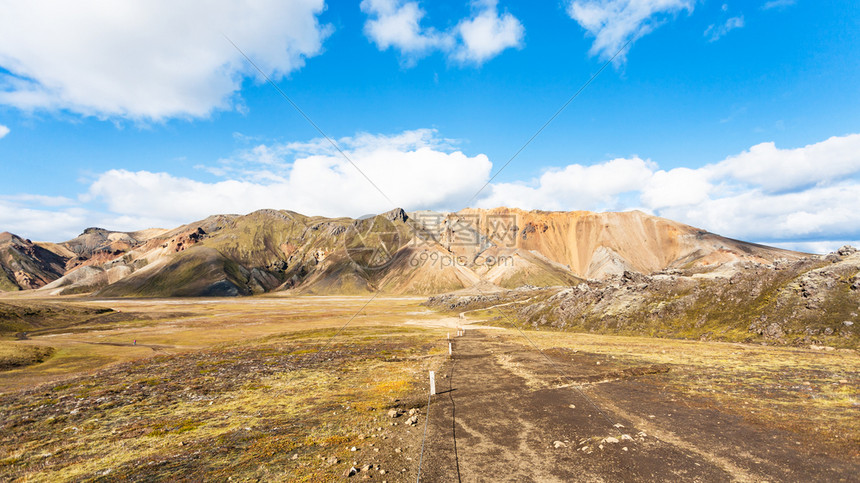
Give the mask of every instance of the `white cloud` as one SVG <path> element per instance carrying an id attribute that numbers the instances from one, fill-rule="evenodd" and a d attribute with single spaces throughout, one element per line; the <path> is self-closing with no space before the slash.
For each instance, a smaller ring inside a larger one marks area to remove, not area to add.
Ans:
<path id="1" fill-rule="evenodd" d="M 244 213 L 263 208 L 289 209 L 307 214 L 334 216 L 358 216 L 386 211 L 394 208 L 348 161 L 325 144 L 316 141 L 253 149 L 231 160 L 222 160 L 220 167 L 225 174 L 239 178 L 208 183 L 159 172 L 112 170 L 102 174 L 89 188 L 87 200 L 104 202 L 111 213 L 117 215 L 113 228 L 140 229 L 142 220 L 165 226 L 174 226 L 217 213 Z M 479 189 L 489 176 L 491 164 L 485 155 L 468 156 L 459 151 L 441 148 L 446 141 L 437 139 L 433 130 L 418 130 L 390 136 L 364 134 L 340 140 L 340 144 L 352 161 L 394 202 L 407 209 L 443 208 L 455 209 Z M 262 181 L 251 173 L 260 169 L 277 177 Z M 290 155 L 299 151 L 305 154 L 290 160 Z"/>
<path id="2" fill-rule="evenodd" d="M 462 63 L 481 64 L 509 48 L 521 48 L 525 29 L 519 20 L 510 13 L 500 14 L 497 0 L 474 0 L 472 17 L 462 20 L 451 30 L 441 31 L 421 25 L 426 14 L 417 1 L 393 0 L 362 0 L 361 9 L 369 17 L 365 24 L 365 33 L 382 51 L 391 48 L 399 50 L 407 64 L 414 63 L 417 59 L 434 51 L 443 51 L 449 58 Z"/>
<path id="3" fill-rule="evenodd" d="M 649 33 L 668 17 L 684 10 L 692 12 L 695 4 L 695 0 L 575 0 L 568 3 L 568 15 L 595 38 L 591 50 L 592 55 L 599 55 L 605 59 L 610 58 L 629 41 L 634 41 Z M 617 59 L 620 63 L 626 57 L 623 52 Z"/>
<path id="4" fill-rule="evenodd" d="M 174 117 L 204 117 L 217 109 L 230 109 L 237 101 L 235 96 L 245 75 L 258 75 L 223 36 L 228 36 L 270 76 L 279 78 L 302 66 L 306 58 L 319 53 L 330 28 L 319 25 L 317 16 L 324 10 L 324 0 L 296 0 L 285 2 L 276 0 L 208 1 L 131 0 L 116 4 L 95 0 L 68 2 L 35 0 L 6 3 L 0 21 L 0 65 L 10 73 L 0 74 L 0 103 L 23 109 L 63 109 L 86 115 L 152 120 Z"/>
<path id="5" fill-rule="evenodd" d="M 636 157 L 628 159 L 620 158 L 589 166 L 575 164 L 569 165 L 562 169 L 553 169 L 546 172 L 537 180 L 529 184 L 515 183 L 498 183 L 491 185 L 490 195 L 478 201 L 479 207 L 513 206 L 526 209 L 561 210 L 593 210 L 597 211 L 621 209 L 620 195 L 639 190 L 643 182 L 651 177 L 656 166 L 649 161 Z"/>
<path id="6" fill-rule="evenodd" d="M 408 57 L 415 57 L 423 55 L 434 49 L 448 49 L 454 40 L 447 34 L 441 33 L 431 28 L 424 28 L 420 24 L 425 14 L 417 2 L 402 2 L 398 0 L 363 0 L 360 6 L 362 11 L 373 17 L 368 19 L 365 25 L 365 33 L 376 43 L 380 50 L 395 48 Z"/>
<path id="7" fill-rule="evenodd" d="M 700 170 L 685 168 L 676 168 L 669 171 L 662 170 L 652 173 L 646 184 L 640 187 L 642 200 L 645 205 L 653 209 L 657 209 L 672 206 L 697 204 L 707 200 L 709 195 L 713 188 L 708 179 L 708 173 Z"/>
<path id="8" fill-rule="evenodd" d="M 693 169 L 683 167 L 660 171 L 655 163 L 638 158 L 618 159 L 589 166 L 577 164 L 549 171 L 532 183 L 495 183 L 490 188 L 490 194 L 478 201 L 481 207 L 514 206 L 527 209 L 574 210 L 617 210 L 640 209 L 733 238 L 784 245 L 794 243 L 824 243 L 815 247 L 832 246 L 831 240 L 860 240 L 860 211 L 855 208 L 860 195 L 860 134 L 853 134 L 794 149 L 779 149 L 772 143 L 762 143 L 720 162 Z"/>
<path id="9" fill-rule="evenodd" d="M 729 32 L 736 29 L 744 27 L 744 17 L 742 16 L 732 17 L 728 19 L 723 23 L 719 25 L 713 24 L 706 29 L 703 35 L 711 42 L 715 42 L 724 36 Z"/>
<path id="10" fill-rule="evenodd" d="M 860 195 L 860 134 L 852 134 L 793 149 L 780 148 L 765 142 L 721 161 L 698 168 L 660 169 L 656 163 L 639 157 L 615 159 L 591 165 L 575 164 L 549 170 L 530 182 L 492 183 L 476 204 L 482 207 L 504 206 L 550 210 L 620 210 L 639 209 L 734 238 L 815 251 L 837 247 L 844 240 L 860 240 L 860 210 L 855 209 Z M 206 168 L 224 178 L 220 181 L 204 182 L 167 173 L 113 170 L 100 174 L 79 200 L 33 195 L 0 195 L 0 228 L 24 236 L 57 240 L 73 236 L 87 226 L 102 226 L 113 229 L 134 230 L 152 226 L 173 227 L 217 213 L 245 213 L 262 208 L 291 209 L 308 215 L 355 216 L 386 211 L 392 207 L 365 178 L 322 138 L 314 141 L 256 145 Z M 406 209 L 458 210 L 489 178 L 492 163 L 484 154 L 468 155 L 457 149 L 455 141 L 441 137 L 434 130 L 420 129 L 391 135 L 361 134 L 337 140 L 347 154 L 388 197 Z"/>
<path id="11" fill-rule="evenodd" d="M 715 176 L 726 177 L 771 191 L 789 190 L 811 185 L 835 181 L 852 174 L 860 172 L 860 133 L 840 137 L 836 136 L 818 143 L 794 149 L 779 149 L 771 142 L 758 144 L 737 155 L 732 156 L 708 169 L 713 171 Z"/>
<path id="12" fill-rule="evenodd" d="M 7 135 L 9 134 L 10 130 L 7 126 L 3 125 L 0 125 L 0 139 L 1 139 Z"/>
<path id="13" fill-rule="evenodd" d="M 796 0 L 772 0 L 765 3 L 762 7 L 763 10 L 768 10 L 776 8 L 784 8 L 796 4 Z"/>
<path id="14" fill-rule="evenodd" d="M 452 54 L 454 58 L 462 62 L 469 62 L 480 64 L 491 58 L 495 57 L 507 48 L 517 48 L 521 47 L 525 29 L 518 19 L 509 13 L 499 16 L 496 0 L 486 0 L 479 4 L 481 8 L 475 17 L 461 21 L 457 26 L 456 30 L 462 41 Z"/>
<path id="15" fill-rule="evenodd" d="M 34 200 L 17 200 L 4 197 L 0 199 L 0 231 L 7 231 L 25 238 L 30 238 L 34 240 L 48 240 L 57 242 L 72 238 L 88 226 L 88 214 L 86 210 L 80 207 L 65 207 L 61 209 L 49 209 L 33 206 Z"/>
<path id="16" fill-rule="evenodd" d="M 815 241 L 808 242 L 804 241 L 790 242 L 777 241 L 772 243 L 764 243 L 772 246 L 806 253 L 821 254 L 825 254 L 833 252 L 846 245 L 856 247 L 860 247 L 860 239 L 852 240 L 837 240 Z"/>

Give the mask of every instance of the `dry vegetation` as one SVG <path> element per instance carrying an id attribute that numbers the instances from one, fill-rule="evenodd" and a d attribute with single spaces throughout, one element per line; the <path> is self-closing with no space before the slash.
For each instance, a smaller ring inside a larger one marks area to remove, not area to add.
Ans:
<path id="1" fill-rule="evenodd" d="M 86 301 L 85 306 L 108 306 L 128 317 L 109 325 L 97 318 L 25 340 L 14 340 L 9 332 L 0 344 L 0 391 L 0 408 L 4 416 L 0 430 L 0 479 L 46 481 L 112 478 L 145 479 L 286 479 L 298 481 L 323 481 L 342 476 L 353 463 L 381 465 L 389 482 L 415 475 L 419 429 L 391 425 L 385 414 L 389 407 L 422 407 L 426 402 L 426 370 L 438 368 L 446 356 L 445 330 L 403 323 L 431 324 L 443 317 L 421 307 L 419 298 L 378 298 L 360 312 L 366 297 L 259 297 L 243 299 Z M 685 404 L 706 406 L 737 414 L 756 424 L 790 430 L 800 440 L 826 451 L 860 457 L 860 355 L 854 350 L 824 350 L 528 330 L 528 336 L 561 362 L 570 351 L 610 358 L 617 367 L 668 366 L 671 371 L 641 377 Z M 533 350 L 516 330 L 500 331 L 496 333 Z M 468 313 L 469 323 L 500 316 L 497 311 Z M 357 312 L 349 327 L 320 352 L 336 331 Z M 64 301 L 74 311 L 82 301 Z"/>
<path id="2" fill-rule="evenodd" d="M 860 457 L 860 356 L 855 350 L 814 350 L 731 343 L 687 341 L 634 337 L 581 334 L 562 334 L 539 331 L 526 331 L 527 336 L 551 356 L 563 359 L 562 349 L 612 357 L 614 363 L 628 366 L 663 365 L 670 367 L 669 373 L 651 377 L 652 381 L 687 405 L 718 408 L 722 411 L 736 414 L 749 421 L 763 426 L 787 429 L 827 450 L 845 452 Z M 519 334 L 509 334 L 512 339 L 525 343 Z"/>
<path id="3" fill-rule="evenodd" d="M 153 479 L 270 478 L 297 481 L 327 481 L 343 474 L 353 462 L 382 464 L 391 471 L 412 473 L 413 462 L 398 454 L 379 454 L 365 440 L 401 437 L 402 427 L 390 427 L 385 412 L 392 406 L 415 407 L 422 403 L 410 397 L 425 391 L 412 386 L 424 383 L 425 370 L 442 358 L 441 334 L 427 329 L 366 328 L 344 330 L 331 345 L 321 350 L 334 334 L 334 329 L 293 332 L 227 344 L 220 347 L 113 365 L 94 376 L 87 375 L 29 390 L 0 396 L 0 406 L 5 412 L 0 441 L 0 473 L 4 478 L 46 481 L 88 479 L 108 475 L 112 478 Z M 362 447 L 362 453 L 350 452 L 351 446 Z"/>

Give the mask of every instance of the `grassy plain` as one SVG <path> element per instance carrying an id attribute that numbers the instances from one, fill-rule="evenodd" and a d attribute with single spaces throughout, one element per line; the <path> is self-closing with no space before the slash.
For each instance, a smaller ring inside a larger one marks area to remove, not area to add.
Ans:
<path id="1" fill-rule="evenodd" d="M 415 478 L 421 427 L 393 426 L 386 413 L 391 407 L 422 409 L 427 400 L 426 371 L 439 369 L 446 357 L 446 334 L 462 320 L 421 307 L 422 298 L 380 296 L 367 303 L 368 297 L 260 297 L 225 299 L 131 299 L 51 301 L 75 307 L 108 307 L 121 315 L 108 320 L 100 316 L 18 340 L 8 331 L 0 343 L 0 358 L 19 361 L 14 368 L 0 371 L 0 410 L 5 415 L 0 428 L 0 479 L 46 481 L 110 478 L 149 479 L 255 479 L 325 481 L 342 476 L 353 463 L 377 465 L 374 478 L 398 481 Z M 681 405 L 710 405 L 760 425 L 788 430 L 812 444 L 860 457 L 860 356 L 856 351 L 807 349 L 528 330 L 524 334 L 558 361 L 571 351 L 599 355 L 618 367 L 663 364 L 672 368 L 668 373 L 648 377 Z M 531 344 L 515 329 L 492 329 L 531 352 Z M 469 313 L 466 321 L 474 323 L 499 314 Z"/>

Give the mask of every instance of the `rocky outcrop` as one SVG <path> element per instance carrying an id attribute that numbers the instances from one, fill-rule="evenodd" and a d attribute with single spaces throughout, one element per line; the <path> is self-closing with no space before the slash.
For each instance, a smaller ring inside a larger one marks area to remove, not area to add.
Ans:
<path id="1" fill-rule="evenodd" d="M 591 280 L 572 287 L 545 287 L 480 295 L 470 294 L 447 294 L 429 299 L 429 305 L 459 312 L 505 304 L 508 317 L 530 327 L 617 334 L 641 335 L 812 346 L 860 347 L 860 293 L 855 287 L 860 268 L 860 252 L 852 249 L 842 249 L 832 254 L 770 264 L 747 262 L 736 264 L 730 276 L 716 276 L 693 269 L 685 270 L 673 269 L 650 275 L 629 271 L 601 280 Z"/>

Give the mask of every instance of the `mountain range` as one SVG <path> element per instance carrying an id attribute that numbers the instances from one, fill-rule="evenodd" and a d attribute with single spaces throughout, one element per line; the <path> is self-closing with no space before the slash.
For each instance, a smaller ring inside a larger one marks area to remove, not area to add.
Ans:
<path id="1" fill-rule="evenodd" d="M 351 294 L 378 291 L 394 294 L 432 294 L 454 291 L 478 284 L 491 288 L 515 288 L 521 286 L 572 286 L 587 280 L 602 280 L 628 272 L 648 275 L 667 270 L 731 274 L 742 263 L 772 264 L 778 260 L 801 260 L 806 254 L 729 239 L 688 225 L 636 211 L 615 213 L 527 211 L 498 207 L 494 209 L 465 209 L 451 214 L 425 211 L 408 213 L 401 209 L 358 219 L 308 216 L 285 210 L 261 210 L 245 215 L 217 215 L 172 229 L 149 229 L 133 232 L 115 232 L 100 228 L 87 228 L 80 236 L 62 243 L 34 242 L 9 233 L 0 233 L 0 291 L 35 290 L 46 295 L 91 294 L 104 297 L 233 296 L 282 291 L 317 294 Z"/>

